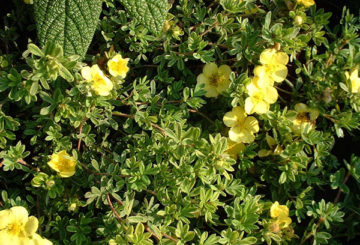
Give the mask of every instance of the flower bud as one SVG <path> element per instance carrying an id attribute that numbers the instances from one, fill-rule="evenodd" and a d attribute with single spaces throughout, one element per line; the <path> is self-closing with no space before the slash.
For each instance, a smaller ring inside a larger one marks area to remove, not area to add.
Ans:
<path id="1" fill-rule="evenodd" d="M 273 222 L 269 227 L 270 231 L 274 233 L 278 233 L 280 231 L 280 227 L 278 223 L 277 222 Z"/>
<path id="2" fill-rule="evenodd" d="M 303 18 L 301 16 L 297 15 L 294 19 L 294 23 L 297 25 L 301 25 L 303 22 Z"/>
<path id="3" fill-rule="evenodd" d="M 71 203 L 71 204 L 68 208 L 69 211 L 75 211 L 76 207 L 77 207 L 76 203 Z"/>
<path id="4" fill-rule="evenodd" d="M 54 186 L 55 185 L 55 181 L 54 180 L 50 180 L 46 182 L 47 187 L 50 188 Z"/>

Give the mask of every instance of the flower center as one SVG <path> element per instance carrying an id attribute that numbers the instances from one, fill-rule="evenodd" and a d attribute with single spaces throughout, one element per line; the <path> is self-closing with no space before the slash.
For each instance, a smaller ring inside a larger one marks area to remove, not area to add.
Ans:
<path id="1" fill-rule="evenodd" d="M 217 74 L 215 74 L 211 76 L 209 80 L 210 80 L 209 83 L 214 86 L 217 86 L 218 82 L 219 82 L 220 78 Z"/>
<path id="2" fill-rule="evenodd" d="M 15 222 L 10 224 L 9 224 L 7 228 L 10 234 L 11 233 L 13 235 L 18 235 L 20 233 L 22 226 L 23 225 Z"/>
<path id="3" fill-rule="evenodd" d="M 309 121 L 309 120 L 308 116 L 306 112 L 300 112 L 302 113 L 298 113 L 296 117 L 296 119 L 300 121 L 301 122 L 305 122 Z"/>

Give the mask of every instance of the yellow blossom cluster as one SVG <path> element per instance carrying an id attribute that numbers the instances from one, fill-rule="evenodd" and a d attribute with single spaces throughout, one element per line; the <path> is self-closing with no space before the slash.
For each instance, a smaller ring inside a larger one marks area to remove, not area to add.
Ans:
<path id="1" fill-rule="evenodd" d="M 33 4 L 33 0 L 24 0 L 24 3 L 27 4 Z"/>
<path id="2" fill-rule="evenodd" d="M 113 88 L 113 83 L 103 72 L 97 64 L 90 67 L 88 66 L 82 68 L 81 72 L 82 76 L 85 80 L 91 84 L 91 87 L 97 95 L 104 96 L 108 96 Z M 129 58 L 124 59 L 120 54 L 116 54 L 114 57 L 107 62 L 108 68 L 109 73 L 114 77 L 120 79 L 125 78 L 128 71 L 129 71 L 128 64 Z"/>
<path id="3" fill-rule="evenodd" d="M 357 66 L 354 68 L 349 72 L 345 72 L 346 77 L 351 83 L 351 92 L 354 93 L 360 93 L 360 78 L 358 74 L 358 66 Z"/>
<path id="4" fill-rule="evenodd" d="M 24 207 L 20 206 L 14 206 L 14 207 L 0 211 L 0 244 L 7 245 L 50 245 L 53 243 L 48 240 L 43 238 L 35 232 L 38 228 L 38 219 L 33 216 L 28 217 L 28 211 Z"/>
<path id="5" fill-rule="evenodd" d="M 48 163 L 49 166 L 54 170 L 59 173 L 60 176 L 64 178 L 70 177 L 74 175 L 75 173 L 76 162 L 73 157 L 69 155 L 65 150 L 52 154 L 51 159 Z"/>
<path id="6" fill-rule="evenodd" d="M 222 65 L 219 67 L 214 63 L 209 63 L 204 66 L 203 71 L 202 73 L 198 75 L 197 80 L 197 85 L 203 85 L 206 92 L 205 96 L 208 97 L 216 97 L 220 94 L 222 93 L 229 87 L 230 83 L 230 79 L 231 69 L 230 67 L 226 65 Z"/>
<path id="7" fill-rule="evenodd" d="M 315 1 L 313 0 L 296 0 L 297 3 L 300 4 L 304 5 L 305 7 L 309 7 L 315 4 Z"/>
<path id="8" fill-rule="evenodd" d="M 265 113 L 270 110 L 270 105 L 276 102 L 278 98 L 278 94 L 276 89 L 274 87 L 275 82 L 279 83 L 285 80 L 288 72 L 286 65 L 288 63 L 289 59 L 288 55 L 283 52 L 279 52 L 275 49 L 266 49 L 261 53 L 260 57 L 260 61 L 261 65 L 255 67 L 254 72 L 254 76 L 251 82 L 246 87 L 249 97 L 245 101 L 245 110 L 247 114 L 251 114 L 256 113 L 261 114 Z"/>
<path id="9" fill-rule="evenodd" d="M 275 233 L 279 231 L 279 230 L 283 228 L 287 228 L 292 222 L 291 218 L 289 216 L 289 211 L 288 207 L 284 205 L 280 205 L 278 201 L 274 202 L 276 203 L 273 203 L 270 209 L 270 215 L 273 220 L 272 225 L 273 229 L 272 229 Z"/>

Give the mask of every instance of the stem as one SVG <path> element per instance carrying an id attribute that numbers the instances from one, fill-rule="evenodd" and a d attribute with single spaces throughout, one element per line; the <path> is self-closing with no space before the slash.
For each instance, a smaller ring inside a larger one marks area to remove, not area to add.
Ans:
<path id="1" fill-rule="evenodd" d="M 200 38 L 201 37 L 203 36 L 209 32 L 219 24 L 217 21 L 209 28 L 209 29 L 200 34 Z"/>
<path id="2" fill-rule="evenodd" d="M 200 115 L 206 119 L 211 123 L 214 124 L 214 123 L 208 116 L 201 112 L 195 109 L 189 109 L 189 112 L 196 113 Z"/>
<path id="3" fill-rule="evenodd" d="M 85 117 L 83 121 L 81 123 L 79 130 L 79 138 L 77 148 L 78 151 L 80 151 L 81 143 L 82 140 L 80 136 L 82 133 L 83 127 L 86 121 L 87 121 L 87 117 Z"/>
<path id="4" fill-rule="evenodd" d="M 37 213 L 38 219 L 39 221 L 41 216 L 40 209 L 40 205 L 39 198 L 37 195 L 36 199 L 36 203 Z M 39 227 L 39 233 L 41 236 L 42 232 L 41 226 L 39 226 Z"/>
<path id="5" fill-rule="evenodd" d="M 334 201 L 334 203 L 337 203 L 338 202 L 342 192 L 343 191 L 339 188 L 338 192 L 337 193 L 336 197 Z M 351 176 L 350 171 L 348 171 L 346 176 L 343 182 L 343 184 L 347 184 L 346 183 L 350 177 Z"/>
<path id="6" fill-rule="evenodd" d="M 39 169 L 33 166 L 32 166 L 26 162 L 22 159 L 18 159 L 17 162 L 37 172 L 41 171 Z"/>
<path id="7" fill-rule="evenodd" d="M 307 240 L 313 236 L 313 232 L 311 231 L 302 241 L 300 244 L 300 245 L 304 244 Z M 317 223 L 316 226 L 316 231 L 321 224 L 322 223 L 326 220 L 325 219 L 324 217 L 321 217 Z"/>
<path id="8" fill-rule="evenodd" d="M 274 86 L 276 89 L 282 92 L 287 94 L 292 95 L 292 93 L 277 86 Z"/>
<path id="9" fill-rule="evenodd" d="M 106 194 L 106 197 L 109 205 L 112 211 L 120 223 L 122 223 L 122 219 L 113 206 L 112 202 L 111 202 L 109 194 Z"/>

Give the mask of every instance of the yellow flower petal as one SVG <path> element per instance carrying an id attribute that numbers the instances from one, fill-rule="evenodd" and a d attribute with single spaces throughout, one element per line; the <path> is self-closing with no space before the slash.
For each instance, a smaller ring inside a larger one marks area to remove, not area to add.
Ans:
<path id="1" fill-rule="evenodd" d="M 0 230 L 4 229 L 8 224 L 9 222 L 9 216 L 11 215 L 11 211 L 7 209 L 5 210 L 0 211 Z"/>
<path id="2" fill-rule="evenodd" d="M 228 146 L 226 151 L 229 155 L 232 158 L 236 160 L 237 160 L 239 153 L 245 149 L 245 145 L 243 143 L 239 143 L 235 142 L 228 138 L 227 139 L 227 146 Z"/>
<path id="3" fill-rule="evenodd" d="M 255 135 L 254 137 L 253 132 L 247 129 L 243 129 L 243 131 L 242 129 L 240 133 L 239 131 L 239 136 L 238 136 L 240 141 L 243 143 L 252 143 L 255 139 Z"/>
<path id="4" fill-rule="evenodd" d="M 89 66 L 85 66 L 87 67 L 82 68 L 81 73 L 82 76 L 85 80 L 90 81 L 92 80 L 91 72 L 91 68 Z"/>
<path id="5" fill-rule="evenodd" d="M 265 101 L 270 104 L 272 104 L 276 102 L 278 98 L 278 94 L 277 90 L 273 87 L 267 86 L 269 87 L 265 87 L 265 92 L 264 101 Z"/>
<path id="6" fill-rule="evenodd" d="M 295 110 L 299 113 L 305 113 L 309 111 L 307 105 L 303 103 L 297 103 L 294 107 Z"/>
<path id="7" fill-rule="evenodd" d="M 275 81 L 279 83 L 285 80 L 287 76 L 288 72 L 287 66 L 280 64 L 279 65 L 273 66 L 272 77 Z"/>
<path id="8" fill-rule="evenodd" d="M 289 58 L 287 54 L 283 52 L 278 52 L 276 53 L 275 53 L 273 57 L 276 62 L 276 63 L 280 64 L 285 65 L 289 62 Z"/>
<path id="9" fill-rule="evenodd" d="M 232 142 L 242 143 L 241 138 L 241 134 L 240 136 L 241 130 L 241 128 L 239 127 L 232 127 L 229 131 L 229 136 L 230 140 L 234 141 Z"/>
<path id="10" fill-rule="evenodd" d="M 37 218 L 33 216 L 30 216 L 26 222 L 24 226 L 24 230 L 27 236 L 31 236 L 35 233 L 38 228 L 38 223 L 39 223 Z"/>
<path id="11" fill-rule="evenodd" d="M 270 105 L 264 101 L 263 100 L 259 100 L 254 106 L 253 110 L 254 112 L 259 114 L 263 114 L 269 111 Z"/>
<path id="12" fill-rule="evenodd" d="M 300 4 L 302 4 L 306 7 L 309 7 L 315 4 L 315 1 L 313 0 L 298 0 L 296 1 Z"/>
<path id="13" fill-rule="evenodd" d="M 216 87 L 212 85 L 211 85 L 208 83 L 206 83 L 204 89 L 206 92 L 205 96 L 209 98 L 213 97 L 217 97 L 219 94 L 219 93 Z"/>
<path id="14" fill-rule="evenodd" d="M 255 104 L 252 97 L 249 97 L 245 99 L 245 110 L 247 114 L 251 114 L 254 113 Z"/>
<path id="15" fill-rule="evenodd" d="M 218 73 L 218 66 L 214 63 L 208 63 L 210 64 L 206 64 L 203 69 L 203 73 L 206 77 L 210 77 L 214 75 L 217 75 Z"/>
<path id="16" fill-rule="evenodd" d="M 224 124 L 228 127 L 232 127 L 236 125 L 238 120 L 238 118 L 234 112 L 233 111 L 229 111 L 231 112 L 228 112 L 224 115 L 223 120 Z"/>
<path id="17" fill-rule="evenodd" d="M 228 79 L 224 80 L 226 79 L 220 79 L 222 80 L 218 81 L 217 88 L 216 86 L 217 91 L 219 94 L 223 92 L 228 88 L 229 88 L 230 82 L 230 80 Z"/>
<path id="18" fill-rule="evenodd" d="M 260 63 L 263 64 L 272 64 L 273 62 L 273 56 L 276 52 L 276 50 L 274 49 L 265 49 L 260 55 Z"/>
<path id="19" fill-rule="evenodd" d="M 259 125 L 257 119 L 254 117 L 250 116 L 246 118 L 244 124 L 244 128 L 250 132 L 250 133 L 254 133 L 259 131 Z"/>
<path id="20" fill-rule="evenodd" d="M 11 208 L 10 207 L 11 215 L 12 216 L 13 216 L 17 223 L 25 224 L 28 218 L 28 212 L 24 207 L 20 206 L 15 206 Z"/>
<path id="21" fill-rule="evenodd" d="M 197 78 L 197 82 L 200 86 L 200 84 L 204 84 L 209 83 L 209 78 L 208 78 L 202 73 L 198 75 Z"/>
<path id="22" fill-rule="evenodd" d="M 246 118 L 246 114 L 245 110 L 241 107 L 239 106 L 237 106 L 232 109 L 232 110 L 235 114 L 237 117 L 239 121 L 240 122 L 241 122 Z"/>
<path id="23" fill-rule="evenodd" d="M 292 221 L 290 217 L 288 217 L 284 216 L 286 217 L 281 217 L 278 219 L 278 223 L 279 222 L 281 227 L 286 228 L 292 223 Z"/>
<path id="24" fill-rule="evenodd" d="M 218 70 L 218 74 L 221 76 L 227 77 L 228 78 L 230 76 L 231 72 L 231 68 L 227 65 L 221 65 Z"/>

